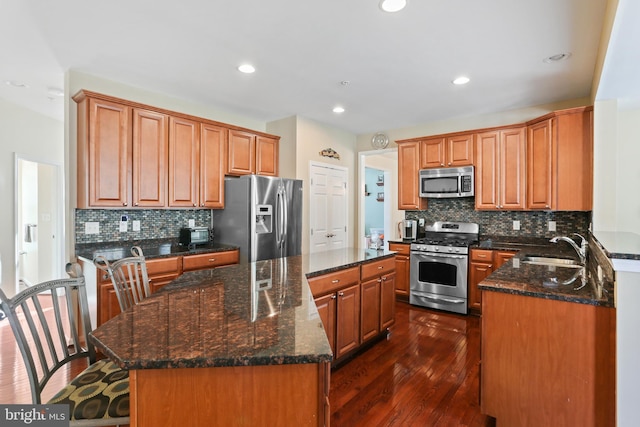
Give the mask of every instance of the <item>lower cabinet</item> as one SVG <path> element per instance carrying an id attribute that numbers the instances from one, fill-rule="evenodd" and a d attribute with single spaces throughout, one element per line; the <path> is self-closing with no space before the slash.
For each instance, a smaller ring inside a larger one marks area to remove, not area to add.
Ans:
<path id="1" fill-rule="evenodd" d="M 333 352 L 335 361 L 359 348 L 363 344 L 378 336 L 395 322 L 395 258 L 386 258 L 382 260 L 366 263 L 359 267 L 353 267 L 308 279 L 312 294 L 315 296 L 315 302 Z"/>
<path id="2" fill-rule="evenodd" d="M 406 243 L 389 243 L 389 250 L 396 252 L 395 259 L 395 268 L 396 272 L 395 285 L 395 294 L 397 299 L 403 301 L 408 302 L 409 298 L 410 286 L 410 244 Z"/>
<path id="3" fill-rule="evenodd" d="M 239 261 L 239 250 L 233 250 L 231 251 L 226 251 L 216 252 L 194 255 L 188 255 L 183 257 L 183 272 L 223 266 L 228 265 L 237 264 Z"/>
<path id="4" fill-rule="evenodd" d="M 478 284 L 481 282 L 493 272 L 499 268 L 517 253 L 513 251 L 504 251 L 481 249 L 471 249 L 470 258 L 468 280 L 468 289 L 469 293 L 468 297 L 469 311 L 473 314 L 480 314 L 482 307 L 482 296 Z"/>

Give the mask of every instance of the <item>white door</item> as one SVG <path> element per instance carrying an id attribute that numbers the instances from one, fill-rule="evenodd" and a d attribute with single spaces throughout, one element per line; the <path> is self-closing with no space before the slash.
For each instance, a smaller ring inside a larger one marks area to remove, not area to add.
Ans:
<path id="1" fill-rule="evenodd" d="M 310 253 L 327 250 L 343 248 L 347 246 L 347 220 L 348 216 L 347 207 L 347 169 L 329 165 L 311 164 L 310 173 Z"/>

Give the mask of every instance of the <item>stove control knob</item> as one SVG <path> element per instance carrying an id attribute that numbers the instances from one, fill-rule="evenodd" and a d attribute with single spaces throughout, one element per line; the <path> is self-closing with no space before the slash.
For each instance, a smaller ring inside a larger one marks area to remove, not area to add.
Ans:
<path id="1" fill-rule="evenodd" d="M 438 252 L 436 251 L 439 251 L 440 248 L 436 247 L 435 246 L 434 251 Z"/>

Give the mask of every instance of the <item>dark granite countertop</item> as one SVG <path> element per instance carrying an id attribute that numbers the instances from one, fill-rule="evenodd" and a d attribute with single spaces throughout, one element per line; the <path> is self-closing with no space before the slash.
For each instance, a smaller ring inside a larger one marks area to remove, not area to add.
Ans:
<path id="1" fill-rule="evenodd" d="M 315 275 L 394 256 L 394 252 L 356 249 L 345 249 L 230 266 L 185 273 L 153 295 L 108 321 L 91 332 L 90 337 L 97 347 L 124 369 L 208 367 L 283 364 L 316 363 L 333 360 L 331 349 L 306 279 L 306 274 Z"/>
<path id="2" fill-rule="evenodd" d="M 107 260 L 111 261 L 131 256 L 131 248 L 138 245 L 143 251 L 144 256 L 149 259 L 191 255 L 232 250 L 237 249 L 239 247 L 213 242 L 196 246 L 191 248 L 179 244 L 177 239 L 150 239 L 146 240 L 111 242 L 98 243 L 80 244 L 75 246 L 76 256 L 91 261 L 100 255 L 105 256 Z"/>
<path id="3" fill-rule="evenodd" d="M 491 274 L 479 284 L 480 289 L 487 291 L 494 291 L 585 304 L 614 307 L 613 283 L 605 282 L 600 286 L 590 273 L 591 269 L 586 267 L 576 268 L 528 264 L 522 262 L 524 257 L 528 255 L 577 259 L 577 254 L 567 243 L 552 244 L 547 239 L 533 238 L 513 238 L 501 236 L 482 236 L 478 244 L 471 247 L 495 250 L 509 250 L 518 252 L 513 258 Z"/>

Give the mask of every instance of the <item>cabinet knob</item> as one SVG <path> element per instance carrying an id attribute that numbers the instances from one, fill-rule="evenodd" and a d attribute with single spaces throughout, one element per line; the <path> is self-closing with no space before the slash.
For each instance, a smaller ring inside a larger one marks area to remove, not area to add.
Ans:
<path id="1" fill-rule="evenodd" d="M 197 204 L 195 203 L 192 204 L 194 205 L 192 206 L 197 207 Z"/>
<path id="2" fill-rule="evenodd" d="M 376 281 L 379 283 L 381 283 L 383 279 L 381 278 L 380 278 Z"/>
<path id="3" fill-rule="evenodd" d="M 201 207 L 204 207 L 206 205 L 203 203 L 201 203 Z"/>
<path id="4" fill-rule="evenodd" d="M 331 299 L 336 299 L 337 297 L 335 294 L 331 296 Z"/>
<path id="5" fill-rule="evenodd" d="M 127 202 L 123 202 L 123 206 L 127 206 Z"/>
<path id="6" fill-rule="evenodd" d="M 138 204 L 136 201 L 135 206 L 139 206 L 139 202 Z"/>
<path id="7" fill-rule="evenodd" d="M 345 296 L 344 295 L 344 292 L 340 292 L 337 294 L 341 297 Z"/>

